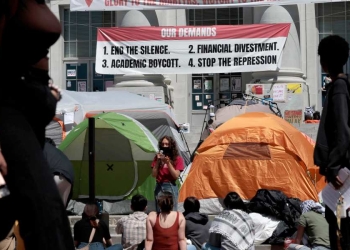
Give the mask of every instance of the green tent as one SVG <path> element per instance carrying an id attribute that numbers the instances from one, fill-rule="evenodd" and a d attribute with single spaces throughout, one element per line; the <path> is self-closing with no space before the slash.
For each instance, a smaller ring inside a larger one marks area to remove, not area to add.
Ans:
<path id="1" fill-rule="evenodd" d="M 115 113 L 104 113 L 94 117 L 95 121 L 95 184 L 96 198 L 115 201 L 129 199 L 135 194 L 142 194 L 150 201 L 154 201 L 154 197 L 153 193 L 155 185 L 155 181 L 151 174 L 151 163 L 158 148 L 156 139 L 149 130 L 136 120 L 128 116 Z M 73 164 L 75 173 L 75 178 L 73 194 L 73 199 L 89 198 L 89 162 L 88 139 L 88 120 L 86 119 L 72 130 L 61 144 L 59 148 L 66 154 Z"/>

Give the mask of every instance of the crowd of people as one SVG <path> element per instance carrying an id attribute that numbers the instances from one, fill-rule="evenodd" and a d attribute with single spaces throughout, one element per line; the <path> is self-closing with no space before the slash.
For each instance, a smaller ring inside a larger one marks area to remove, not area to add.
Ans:
<path id="1" fill-rule="evenodd" d="M 188 197 L 184 202 L 184 212 L 173 211 L 174 205 L 174 198 L 170 192 L 161 192 L 158 196 L 157 201 L 160 212 L 151 212 L 147 214 L 147 199 L 141 195 L 132 196 L 131 205 L 133 213 L 118 220 L 115 232 L 122 235 L 122 240 L 121 244 L 112 245 L 111 238 L 108 227 L 102 220 L 98 220 L 98 208 L 96 204 L 86 204 L 82 219 L 74 225 L 74 242 L 78 250 L 89 245 L 90 249 L 97 250 L 107 249 L 112 250 L 120 250 L 124 249 L 131 250 L 167 250 L 240 250 L 247 249 L 251 250 L 255 248 L 255 230 L 257 222 L 250 216 L 249 210 L 239 195 L 235 192 L 229 192 L 223 201 L 225 209 L 210 221 L 208 215 L 200 213 L 200 202 L 194 197 Z M 299 219 L 297 232 L 287 250 L 307 250 L 311 249 L 324 250 L 330 250 L 330 243 L 328 231 L 328 224 L 324 216 L 325 209 L 321 204 L 311 200 L 306 200 L 301 206 L 302 214 Z M 92 234 L 94 227 L 96 231 Z"/>

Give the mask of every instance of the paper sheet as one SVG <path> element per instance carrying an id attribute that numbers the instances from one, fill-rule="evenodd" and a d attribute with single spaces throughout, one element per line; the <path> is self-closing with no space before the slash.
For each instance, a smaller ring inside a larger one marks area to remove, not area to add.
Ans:
<path id="1" fill-rule="evenodd" d="M 323 201 L 334 213 L 336 212 L 337 202 L 341 195 L 343 195 L 344 200 L 347 205 L 346 204 L 346 208 L 350 206 L 350 170 L 347 168 L 342 168 L 339 172 L 338 174 L 339 178 L 343 181 L 343 185 L 341 189 L 337 190 L 335 190 L 332 184 L 328 184 L 322 191 L 322 197 Z"/>
<path id="2" fill-rule="evenodd" d="M 64 124 L 70 124 L 74 123 L 74 112 L 68 112 L 64 114 Z"/>

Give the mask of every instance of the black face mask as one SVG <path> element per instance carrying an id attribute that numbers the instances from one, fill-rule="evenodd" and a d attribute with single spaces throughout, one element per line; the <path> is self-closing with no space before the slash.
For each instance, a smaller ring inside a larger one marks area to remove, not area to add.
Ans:
<path id="1" fill-rule="evenodd" d="M 164 155 L 168 155 L 166 156 L 171 155 L 172 151 L 171 148 L 167 147 L 160 147 L 160 150 L 162 150 Z"/>

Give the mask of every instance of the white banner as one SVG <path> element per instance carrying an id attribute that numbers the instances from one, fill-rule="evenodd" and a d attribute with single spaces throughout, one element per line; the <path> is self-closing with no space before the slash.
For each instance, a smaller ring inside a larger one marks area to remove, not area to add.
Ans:
<path id="1" fill-rule="evenodd" d="M 336 2 L 341 2 L 345 0 L 274 0 L 71 0 L 70 7 L 71 11 L 99 11 L 103 10 L 108 11 L 136 10 L 149 9 L 193 9 L 216 8 L 241 7 L 271 5 L 285 5 L 298 4 L 313 3 Z"/>
<path id="2" fill-rule="evenodd" d="M 104 28 L 98 29 L 96 60 L 96 72 L 100 74 L 182 74 L 205 73 L 246 72 L 276 70 L 280 61 L 284 45 L 289 32 L 290 24 L 258 24 L 254 25 L 224 26 L 193 27 L 144 27 L 122 28 Z"/>

